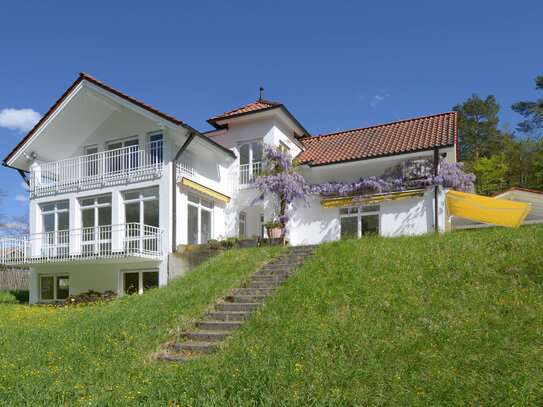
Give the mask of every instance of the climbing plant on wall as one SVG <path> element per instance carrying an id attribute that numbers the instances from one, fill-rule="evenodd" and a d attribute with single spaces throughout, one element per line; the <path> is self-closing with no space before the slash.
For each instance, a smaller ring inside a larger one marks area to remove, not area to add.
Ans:
<path id="1" fill-rule="evenodd" d="M 414 189 L 422 189 L 437 186 L 462 192 L 474 193 L 475 176 L 463 171 L 464 164 L 460 163 L 450 164 L 444 161 L 440 161 L 438 175 L 434 174 L 434 164 L 432 160 L 420 160 L 403 162 L 387 170 L 382 176 L 362 178 L 355 182 L 349 183 L 332 182 L 318 185 L 308 185 L 298 170 L 296 164 L 288 153 L 267 144 L 263 144 L 263 155 L 267 165 L 267 170 L 250 180 L 259 188 L 259 196 L 253 201 L 253 205 L 262 200 L 268 195 L 273 195 L 279 208 L 276 221 L 285 229 L 291 215 L 296 209 L 296 200 L 301 199 L 306 206 L 310 206 L 310 199 L 312 195 L 318 195 L 332 197 L 353 197 L 352 205 L 363 205 L 373 199 L 375 195 L 387 194 Z"/>

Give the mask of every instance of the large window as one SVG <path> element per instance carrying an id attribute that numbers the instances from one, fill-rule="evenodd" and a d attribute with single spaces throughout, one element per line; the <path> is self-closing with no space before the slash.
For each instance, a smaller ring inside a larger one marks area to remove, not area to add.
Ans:
<path id="1" fill-rule="evenodd" d="M 96 197 L 84 198 L 80 200 L 80 206 L 83 230 L 82 235 L 82 254 L 107 253 L 111 251 L 111 195 L 105 195 Z"/>
<path id="2" fill-rule="evenodd" d="M 240 161 L 240 184 L 247 184 L 252 177 L 259 174 L 262 170 L 262 150 L 260 142 L 252 142 L 250 143 L 244 144 L 239 147 Z"/>
<path id="3" fill-rule="evenodd" d="M 159 203 L 158 188 L 150 188 L 142 190 L 125 192 L 123 195 L 125 211 L 126 233 L 127 240 L 125 250 L 155 250 L 158 246 L 158 240 L 155 227 L 159 227 Z"/>
<path id="4" fill-rule="evenodd" d="M 67 255 L 69 251 L 69 201 L 60 201 L 60 202 L 41 204 L 42 222 L 42 230 L 44 234 L 42 245 L 42 256 L 58 256 Z"/>
<path id="5" fill-rule="evenodd" d="M 213 202 L 202 199 L 194 195 L 188 194 L 187 216 L 188 236 L 188 244 L 199 244 L 206 243 L 212 236 L 212 220 Z"/>
<path id="6" fill-rule="evenodd" d="M 159 275 L 158 271 L 152 270 L 141 270 L 137 271 L 127 271 L 122 273 L 122 280 L 123 286 L 122 291 L 126 294 L 131 294 L 142 293 L 146 290 L 151 288 L 158 287 L 159 283 Z"/>
<path id="7" fill-rule="evenodd" d="M 379 235 L 379 205 L 371 205 L 367 206 L 350 208 L 340 208 L 340 215 L 341 238 L 357 238 L 368 235 Z"/>
<path id="8" fill-rule="evenodd" d="M 50 301 L 61 300 L 66 299 L 69 295 L 69 276 L 65 275 L 48 275 L 44 276 L 40 276 L 40 301 Z"/>
<path id="9" fill-rule="evenodd" d="M 125 192 L 123 195 L 125 207 L 125 222 L 128 223 L 134 222 L 156 227 L 159 227 L 159 205 L 158 188 L 149 188 L 142 190 Z"/>

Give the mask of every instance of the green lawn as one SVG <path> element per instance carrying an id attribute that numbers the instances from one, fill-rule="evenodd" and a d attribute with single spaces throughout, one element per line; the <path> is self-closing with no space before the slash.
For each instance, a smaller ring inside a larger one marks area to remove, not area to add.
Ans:
<path id="1" fill-rule="evenodd" d="M 524 227 L 517 230 L 501 228 L 406 238 L 367 238 L 327 244 L 267 302 L 267 306 L 239 330 L 218 354 L 179 366 L 153 362 L 148 357 L 181 315 L 183 322 L 200 315 L 209 304 L 235 280 L 247 275 L 257 263 L 271 254 L 260 249 L 228 252 L 165 288 L 100 306 L 59 309 L 0 304 L 0 402 L 9 405 L 76 405 L 80 403 L 96 405 L 189 405 L 194 406 L 255 405 L 276 406 L 309 405 L 350 406 L 357 405 L 438 406 L 479 405 L 543 405 L 543 227 Z"/>

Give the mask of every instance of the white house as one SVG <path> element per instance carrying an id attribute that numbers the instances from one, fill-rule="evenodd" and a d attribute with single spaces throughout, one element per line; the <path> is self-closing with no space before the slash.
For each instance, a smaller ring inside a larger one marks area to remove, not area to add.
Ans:
<path id="1" fill-rule="evenodd" d="M 30 184 L 30 234 L 1 238 L 1 253 L 11 253 L 2 258 L 4 264 L 28 266 L 31 271 L 30 302 L 48 302 L 89 290 L 124 292 L 140 291 L 169 282 L 168 257 L 179 245 L 205 243 L 212 238 L 218 239 L 230 236 L 264 236 L 263 225 L 275 212 L 273 201 L 268 199 L 260 205 L 250 205 L 257 193 L 248 180 L 263 169 L 261 142 L 281 146 L 299 159 L 304 178 L 311 183 L 352 182 L 363 176 L 381 176 L 386 169 L 408 160 L 444 159 L 452 163 L 456 161 L 457 130 L 455 113 L 447 113 L 313 137 L 307 131 L 282 104 L 261 99 L 208 120 L 215 130 L 202 133 L 183 122 L 122 93 L 86 74 L 82 74 L 4 160 L 4 165 L 18 170 Z M 385 200 L 377 199 L 360 213 L 347 209 L 345 198 L 314 196 L 308 209 L 302 203 L 289 224 L 289 240 L 292 245 L 312 244 L 339 239 L 343 236 L 377 233 L 383 236 L 424 233 L 445 227 L 443 190 L 435 188 L 393 194 Z"/>

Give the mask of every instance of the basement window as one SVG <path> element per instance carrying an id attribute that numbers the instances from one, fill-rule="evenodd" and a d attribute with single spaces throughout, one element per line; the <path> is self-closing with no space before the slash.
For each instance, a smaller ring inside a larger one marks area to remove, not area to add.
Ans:
<path id="1" fill-rule="evenodd" d="M 379 235 L 379 205 L 369 205 L 364 207 L 342 208 L 339 210 L 340 220 L 340 235 L 342 239 L 353 238 L 359 238 L 363 236 L 374 235 Z"/>
<path id="2" fill-rule="evenodd" d="M 52 301 L 63 300 L 69 297 L 69 276 L 65 275 L 45 275 L 40 277 L 40 301 Z"/>
<path id="3" fill-rule="evenodd" d="M 145 291 L 151 288 L 159 287 L 159 275 L 158 271 L 154 270 L 139 270 L 137 271 L 127 271 L 122 273 L 122 292 L 129 295 L 138 293 L 141 294 Z"/>

